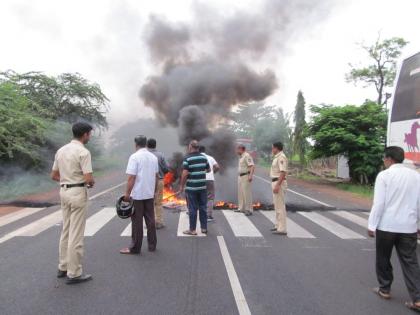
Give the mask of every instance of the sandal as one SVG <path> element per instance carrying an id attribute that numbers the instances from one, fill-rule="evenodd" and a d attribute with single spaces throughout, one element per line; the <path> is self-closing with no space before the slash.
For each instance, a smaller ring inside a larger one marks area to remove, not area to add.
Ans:
<path id="1" fill-rule="evenodd" d="M 411 302 L 407 302 L 406 301 L 405 306 L 411 310 L 415 311 L 419 313 L 420 313 L 420 306 L 415 304 L 416 303 Z"/>
<path id="2" fill-rule="evenodd" d="M 120 254 L 124 254 L 131 255 L 129 254 L 133 255 L 138 254 L 138 253 L 133 252 L 128 248 L 124 248 L 120 250 Z"/>
<path id="3" fill-rule="evenodd" d="M 183 232 L 183 234 L 192 236 L 196 236 L 197 234 L 197 232 L 195 231 L 187 230 Z"/>
<path id="4" fill-rule="evenodd" d="M 383 292 L 379 287 L 377 287 L 373 289 L 373 292 L 377 294 L 380 297 L 386 300 L 392 299 L 391 298 L 391 297 L 390 293 Z"/>

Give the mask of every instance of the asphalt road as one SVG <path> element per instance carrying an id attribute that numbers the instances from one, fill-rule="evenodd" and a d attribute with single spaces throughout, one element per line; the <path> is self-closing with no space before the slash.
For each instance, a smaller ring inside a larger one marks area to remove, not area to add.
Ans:
<path id="1" fill-rule="evenodd" d="M 249 218 L 226 211 L 215 211 L 215 222 L 209 225 L 209 235 L 205 237 L 182 237 L 176 232 L 183 214 L 169 210 L 165 211 L 166 228 L 158 231 L 158 250 L 153 254 L 144 249 L 141 256 L 122 256 L 117 251 L 129 244 L 129 237 L 120 235 L 130 222 L 113 216 L 106 222 L 101 222 L 106 207 L 112 207 L 124 188 L 118 187 L 91 200 L 88 218 L 98 212 L 97 230 L 85 239 L 84 270 L 94 276 L 94 281 L 74 286 L 67 286 L 63 280 L 56 279 L 58 241 L 61 227 L 54 213 L 59 210 L 58 206 L 45 209 L 3 225 L 4 217 L 0 217 L 0 314 L 242 314 L 410 314 L 402 304 L 408 298 L 398 263 L 394 262 L 395 278 L 392 301 L 381 300 L 369 290 L 376 285 L 374 269 L 374 241 L 365 237 L 365 228 L 355 222 L 364 222 L 368 216 L 362 212 L 338 211 L 352 205 L 340 205 L 331 197 L 292 186 L 288 193 L 289 217 L 294 224 L 287 238 L 270 234 L 272 212 L 257 212 Z M 254 196 L 261 200 L 270 196 L 269 184 L 260 178 L 256 178 L 254 184 Z M 93 190 L 91 196 L 123 182 L 123 177 L 116 176 Z M 232 194 L 224 185 L 219 185 L 219 196 Z M 226 182 L 234 189 L 235 177 Z"/>

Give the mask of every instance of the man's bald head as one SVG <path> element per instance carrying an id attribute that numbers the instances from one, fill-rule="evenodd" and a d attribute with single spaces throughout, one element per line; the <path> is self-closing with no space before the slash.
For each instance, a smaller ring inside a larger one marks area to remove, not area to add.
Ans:
<path id="1" fill-rule="evenodd" d="M 198 152 L 199 150 L 199 146 L 200 148 L 199 142 L 196 140 L 192 140 L 189 144 L 189 151 L 192 152 Z"/>

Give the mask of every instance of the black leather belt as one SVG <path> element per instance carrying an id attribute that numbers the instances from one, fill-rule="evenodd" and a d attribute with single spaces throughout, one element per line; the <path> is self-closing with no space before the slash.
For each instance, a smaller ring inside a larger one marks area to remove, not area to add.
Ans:
<path id="1" fill-rule="evenodd" d="M 87 184 L 83 183 L 78 183 L 80 184 L 62 184 L 61 187 L 64 188 L 69 189 L 67 188 L 79 187 L 83 187 Z"/>
<path id="2" fill-rule="evenodd" d="M 248 175 L 251 173 L 249 172 L 245 173 L 240 173 L 239 176 L 241 177 L 247 175 Z"/>
<path id="3" fill-rule="evenodd" d="M 275 182 L 279 180 L 279 178 L 272 178 L 271 180 L 273 181 L 271 182 Z"/>

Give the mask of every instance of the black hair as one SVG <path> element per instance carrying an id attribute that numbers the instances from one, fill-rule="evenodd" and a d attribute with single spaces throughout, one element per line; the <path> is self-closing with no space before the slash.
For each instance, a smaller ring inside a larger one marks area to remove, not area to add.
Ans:
<path id="1" fill-rule="evenodd" d="M 401 147 L 395 146 L 392 146 L 385 148 L 385 152 L 384 154 L 385 158 L 389 158 L 393 160 L 396 163 L 403 163 L 404 159 L 405 152 L 404 151 Z"/>
<path id="2" fill-rule="evenodd" d="M 278 149 L 280 151 L 284 150 L 283 149 L 283 143 L 281 142 L 276 142 L 272 144 L 273 146 L 274 147 Z"/>
<path id="3" fill-rule="evenodd" d="M 147 142 L 147 138 L 145 136 L 141 135 L 137 136 L 136 136 L 134 140 L 135 144 L 139 147 L 142 148 L 146 147 Z"/>
<path id="4" fill-rule="evenodd" d="M 88 133 L 93 130 L 93 128 L 89 123 L 83 122 L 77 122 L 72 125 L 72 131 L 74 138 L 79 139 L 85 134 Z"/>
<path id="5" fill-rule="evenodd" d="M 202 144 L 199 148 L 199 152 L 201 153 L 205 153 L 206 151 L 206 150 L 205 146 L 202 146 Z"/>
<path id="6" fill-rule="evenodd" d="M 151 138 L 150 137 L 147 141 L 147 148 L 154 149 L 156 148 L 157 143 L 155 139 Z"/>
<path id="7" fill-rule="evenodd" d="M 246 149 L 245 145 L 241 144 L 239 144 L 238 147 L 239 148 L 243 150 L 244 151 L 246 151 Z"/>

